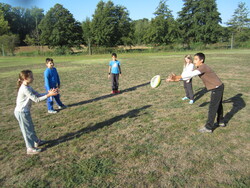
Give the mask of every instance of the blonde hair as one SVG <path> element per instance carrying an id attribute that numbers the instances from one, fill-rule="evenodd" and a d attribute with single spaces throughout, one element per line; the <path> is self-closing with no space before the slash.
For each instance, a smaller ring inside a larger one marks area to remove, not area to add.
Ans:
<path id="1" fill-rule="evenodd" d="M 190 62 L 193 63 L 193 59 L 191 55 L 187 55 L 183 58 L 185 59 L 186 58 L 192 61 Z M 184 67 L 185 67 L 187 63 L 184 59 Z"/>
<path id="2" fill-rule="evenodd" d="M 24 70 L 19 73 L 19 78 L 17 82 L 17 91 L 18 91 L 24 80 L 25 79 L 29 78 L 32 73 L 32 71 L 30 70 Z"/>

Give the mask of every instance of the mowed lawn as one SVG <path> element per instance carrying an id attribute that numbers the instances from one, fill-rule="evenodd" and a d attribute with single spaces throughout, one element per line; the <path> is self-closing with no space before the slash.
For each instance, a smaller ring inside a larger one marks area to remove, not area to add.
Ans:
<path id="1" fill-rule="evenodd" d="M 181 74 L 184 55 L 197 53 L 195 51 L 175 53 L 118 54 L 118 58 L 121 62 L 123 75 L 120 81 L 121 95 L 110 95 L 111 87 L 108 78 L 108 63 L 111 59 L 110 55 L 53 57 L 61 79 L 61 99 L 69 107 L 56 114 L 48 114 L 45 102 L 32 105 L 32 115 L 38 137 L 49 141 L 41 154 L 28 157 L 18 123 L 13 114 L 16 97 L 16 82 L 20 71 L 24 69 L 31 69 L 34 73 L 35 80 L 31 87 L 40 92 L 44 92 L 43 72 L 45 68 L 44 57 L 12 57 L 0 58 L 0 78 L 1 82 L 0 93 L 1 116 L 0 127 L 0 187 L 157 187 L 250 187 L 250 165 L 250 110 L 248 105 L 250 101 L 249 77 L 250 71 L 250 50 L 221 50 L 216 51 L 203 51 L 206 55 L 206 62 L 219 76 L 225 85 L 224 98 L 223 104 L 225 116 L 228 126 L 224 128 L 217 128 L 213 134 L 201 134 L 197 130 L 203 126 L 206 122 L 210 96 L 206 91 L 202 82 L 198 77 L 193 79 L 193 84 L 195 95 L 195 103 L 191 105 L 181 100 L 184 95 L 183 83 L 167 83 L 163 81 L 170 72 Z M 149 84 L 150 78 L 159 74 L 163 78 L 162 82 L 159 88 L 152 89 Z"/>

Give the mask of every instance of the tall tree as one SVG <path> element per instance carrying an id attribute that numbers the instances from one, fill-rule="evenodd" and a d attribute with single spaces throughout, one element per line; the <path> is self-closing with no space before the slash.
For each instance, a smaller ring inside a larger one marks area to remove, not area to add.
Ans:
<path id="1" fill-rule="evenodd" d="M 151 20 L 150 28 L 149 29 L 147 33 L 146 38 L 147 43 L 155 44 L 159 45 L 164 44 L 168 44 L 172 43 L 175 38 L 176 33 L 177 31 L 175 27 L 175 21 L 171 11 L 168 7 L 167 2 L 166 0 L 161 0 L 159 3 L 159 4 L 154 13 L 154 14 L 156 17 Z"/>
<path id="2" fill-rule="evenodd" d="M 249 11 L 246 5 L 246 3 L 240 2 L 239 1 L 238 7 L 234 12 L 233 16 L 232 17 L 227 24 L 235 30 L 235 32 L 240 32 L 242 31 L 244 27 L 250 27 L 250 18 L 248 17 Z"/>
<path id="3" fill-rule="evenodd" d="M 9 32 L 9 30 L 8 21 L 5 20 L 3 11 L 1 9 L 0 11 L 0 36 Z"/>
<path id="4" fill-rule="evenodd" d="M 129 35 L 131 27 L 130 26 L 130 21 L 129 14 L 126 8 L 118 5 L 116 7 L 112 1 L 109 1 L 106 3 L 101 0 L 97 5 L 97 7 L 93 16 L 92 22 L 93 26 L 93 31 L 94 39 L 96 44 L 102 46 L 115 46 L 123 43 L 123 38 L 129 36 Z"/>
<path id="5" fill-rule="evenodd" d="M 183 39 L 183 43 L 187 43 L 188 44 L 191 42 L 201 42 L 205 44 L 214 43 L 218 41 L 218 37 L 220 37 L 221 28 L 219 24 L 220 23 L 221 23 L 220 13 L 218 12 L 217 5 L 215 1 L 216 0 L 182 0 L 184 1 L 184 5 L 182 9 L 179 13 L 179 17 L 177 21 L 180 23 L 180 28 L 182 33 Z"/>
<path id="6" fill-rule="evenodd" d="M 87 43 L 88 47 L 89 56 L 90 55 L 92 55 L 92 51 L 91 46 L 92 48 L 93 35 L 92 24 L 90 18 L 87 17 L 85 21 L 83 21 L 82 26 L 83 34 L 83 38 L 86 43 Z"/>
<path id="7" fill-rule="evenodd" d="M 135 44 L 139 45 L 144 44 L 146 44 L 145 38 L 146 36 L 146 31 L 149 29 L 150 25 L 150 21 L 148 19 L 144 18 L 145 19 L 142 19 L 134 21 L 134 32 Z"/>
<path id="8" fill-rule="evenodd" d="M 82 31 L 81 24 L 75 20 L 72 14 L 60 4 L 56 4 L 53 8 L 50 9 L 40 23 L 38 27 L 41 31 L 41 40 L 43 44 L 47 44 L 48 46 L 52 48 L 57 47 L 61 47 L 65 46 L 65 47 L 69 48 L 80 45 L 82 41 Z"/>

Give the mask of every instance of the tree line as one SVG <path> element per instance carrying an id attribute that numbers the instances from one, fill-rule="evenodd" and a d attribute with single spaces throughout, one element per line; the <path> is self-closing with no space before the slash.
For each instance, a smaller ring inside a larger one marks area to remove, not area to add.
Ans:
<path id="1" fill-rule="evenodd" d="M 248 16 L 249 11 L 245 3 L 240 2 L 231 19 L 227 21 L 227 26 L 220 25 L 222 22 L 215 0 L 183 0 L 183 6 L 176 19 L 174 17 L 167 4 L 167 0 L 161 0 L 155 10 L 154 16 L 151 20 L 147 19 L 132 20 L 129 16 L 129 12 L 126 7 L 120 5 L 116 5 L 110 0 L 106 2 L 100 0 L 91 18 L 87 17 L 82 23 L 76 20 L 70 12 L 60 4 L 55 4 L 45 15 L 43 9 L 35 7 L 28 9 L 20 7 L 13 7 L 8 4 L 0 3 L 0 46 L 3 56 L 5 52 L 14 53 L 15 46 L 21 45 L 40 46 L 48 45 L 49 47 L 64 53 L 73 47 L 79 47 L 83 44 L 87 46 L 90 55 L 93 47 L 113 47 L 121 45 L 131 46 L 136 45 L 169 46 L 176 44 L 180 44 L 185 48 L 189 49 L 192 44 L 198 43 L 205 46 L 209 44 L 231 41 L 231 48 L 234 41 L 243 42 L 250 41 L 250 20 Z"/>

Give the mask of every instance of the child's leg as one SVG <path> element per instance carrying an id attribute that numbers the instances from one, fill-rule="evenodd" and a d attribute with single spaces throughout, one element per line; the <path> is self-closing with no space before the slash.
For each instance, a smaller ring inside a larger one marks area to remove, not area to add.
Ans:
<path id="1" fill-rule="evenodd" d="M 58 106 L 64 106 L 60 99 L 60 94 L 56 95 L 58 96 L 54 96 L 56 102 Z"/>
<path id="2" fill-rule="evenodd" d="M 115 77 L 115 90 L 118 91 L 119 85 L 119 74 L 116 74 Z"/>
<path id="3" fill-rule="evenodd" d="M 34 146 L 34 142 L 38 142 L 39 141 L 36 135 L 36 133 L 34 129 L 34 127 L 30 113 L 31 112 L 15 112 L 15 115 L 19 123 L 20 128 L 25 141 L 26 147 L 27 148 L 33 148 Z"/>
<path id="4" fill-rule="evenodd" d="M 211 91 L 211 98 L 209 108 L 208 114 L 208 118 L 207 122 L 205 126 L 208 129 L 213 130 L 214 128 L 214 123 L 215 117 L 220 105 L 222 98 L 224 87 L 222 84 L 221 86 L 216 89 Z"/>
<path id="5" fill-rule="evenodd" d="M 47 100 L 47 104 L 48 110 L 54 110 L 53 107 L 53 97 L 51 96 L 52 97 L 48 97 Z"/>
<path id="6" fill-rule="evenodd" d="M 111 74 L 111 82 L 112 90 L 115 91 L 116 87 L 116 85 L 115 74 Z"/>
<path id="7" fill-rule="evenodd" d="M 194 100 L 194 97 L 192 85 L 192 79 L 190 79 L 190 82 L 186 84 L 187 89 L 188 97 L 190 100 Z"/>
<path id="8" fill-rule="evenodd" d="M 224 88 L 224 84 L 223 87 L 222 96 L 220 101 L 218 110 L 217 111 L 217 122 L 218 124 L 223 123 L 224 123 L 223 111 L 223 107 L 222 103 L 223 99 Z"/>
<path id="9" fill-rule="evenodd" d="M 187 98 L 188 97 L 189 99 L 189 93 L 188 92 L 187 85 L 186 81 L 183 81 L 185 93 Z"/>

